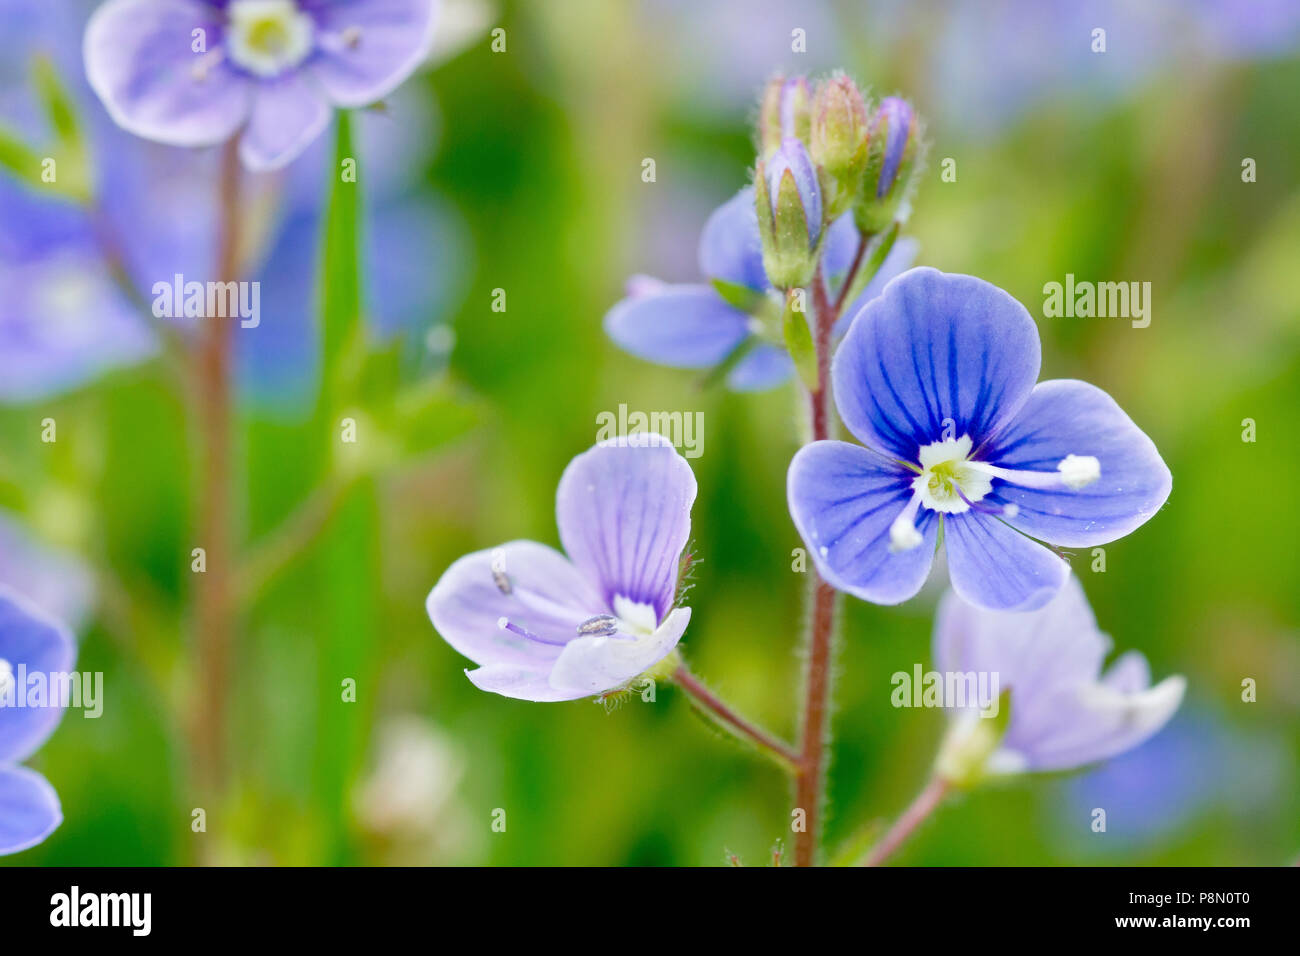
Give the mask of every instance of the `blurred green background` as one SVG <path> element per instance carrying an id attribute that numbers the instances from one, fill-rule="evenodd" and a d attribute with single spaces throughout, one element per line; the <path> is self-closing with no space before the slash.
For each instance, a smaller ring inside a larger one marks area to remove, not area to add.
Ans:
<path id="1" fill-rule="evenodd" d="M 1138 532 L 1107 547 L 1104 574 L 1082 553 L 1073 562 L 1105 631 L 1148 656 L 1155 676 L 1186 674 L 1190 692 L 1175 722 L 1139 751 L 1084 774 L 1026 778 L 957 798 L 898 855 L 908 864 L 1278 864 L 1300 855 L 1300 592 L 1297 415 L 1300 404 L 1300 61 L 1291 45 L 1234 38 L 1230 26 L 1259 15 L 1250 4 L 1181 4 L 1169 24 L 1135 23 L 1113 4 L 823 4 L 566 0 L 482 6 L 462 49 L 407 83 L 438 128 L 416 187 L 453 208 L 465 237 L 452 269 L 464 295 L 423 322 L 455 335 L 448 360 L 434 368 L 378 358 L 353 398 L 399 453 L 349 487 L 321 536 L 246 607 L 233 659 L 231 796 L 194 835 L 186 731 L 191 705 L 190 436 L 184 399 L 159 362 L 117 372 L 57 398 L 0 408 L 0 503 L 23 518 L 35 537 L 88 563 L 101 588 L 83 629 L 80 668 L 105 672 L 108 701 L 99 721 L 72 712 L 32 762 L 60 791 L 66 822 L 46 843 L 4 864 L 171 864 L 212 856 L 227 863 L 722 864 L 726 851 L 759 865 L 789 836 L 791 791 L 778 770 L 715 734 L 671 687 L 609 713 L 595 703 L 527 704 L 476 691 L 425 615 L 424 596 L 457 556 L 521 536 L 557 545 L 553 492 L 565 464 L 595 441 L 598 413 L 619 408 L 704 412 L 693 534 L 701 560 L 684 651 L 697 673 L 744 712 L 785 736 L 794 735 L 803 577 L 791 571 L 791 550 L 801 545 L 785 509 L 785 474 L 803 409 L 792 386 L 753 396 L 703 389 L 697 375 L 644 364 L 613 347 L 599 324 L 632 272 L 695 282 L 695 240 L 708 213 L 748 181 L 756 96 L 770 71 L 845 69 L 876 94 L 902 93 L 925 118 L 929 152 L 908 231 L 921 241 L 919 264 L 978 275 L 1012 292 L 1040 322 L 1044 378 L 1080 377 L 1107 389 L 1156 442 L 1175 476 L 1168 506 Z M 943 582 L 897 609 L 848 600 L 838 661 L 827 847 L 836 848 L 869 823 L 897 815 L 923 783 L 945 720 L 939 711 L 892 709 L 890 674 L 928 663 L 932 611 Z M 241 418 L 242 538 L 255 542 L 306 496 L 328 469 L 334 427 L 248 403 Z M 1152 283 L 1152 325 L 1138 330 L 1122 319 L 1043 318 L 1043 283 L 1079 279 Z M 412 426 L 390 384 L 430 393 L 434 413 Z M 34 441 L 43 417 L 60 421 L 56 445 Z M 1108 28 L 1108 52 L 1090 53 L 1091 27 Z M 1089 831 L 1094 806 L 1108 807 L 1108 833 Z M 357 703 L 339 700 L 344 677 L 358 680 Z M 1245 677 L 1258 681 L 1258 702 L 1240 700 Z M 806 30 L 807 54 L 791 53 L 794 28 Z M 956 159 L 957 182 L 939 179 L 945 157 Z M 1241 181 L 1244 157 L 1257 161 L 1257 182 Z M 491 51 L 494 26 L 506 30 L 506 52 Z M 493 289 L 506 289 L 507 311 L 491 311 Z M 656 159 L 656 182 L 641 181 L 645 157 Z M 1257 441 L 1241 440 L 1246 418 L 1257 422 Z"/>

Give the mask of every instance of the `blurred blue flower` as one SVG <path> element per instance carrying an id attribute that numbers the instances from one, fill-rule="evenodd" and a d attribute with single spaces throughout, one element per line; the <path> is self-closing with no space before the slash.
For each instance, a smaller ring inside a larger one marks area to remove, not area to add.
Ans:
<path id="1" fill-rule="evenodd" d="M 14 0 L 16 19 L 0 21 L 0 60 L 12 68 L 0 73 L 0 121 L 38 143 L 45 135 L 23 68 L 33 50 L 42 51 L 65 70 L 62 76 L 81 105 L 101 199 L 97 215 L 70 201 L 0 178 L 0 327 L 0 401 L 31 401 L 80 386 L 110 369 L 131 365 L 157 353 L 157 340 L 138 313 L 153 284 L 177 275 L 205 276 L 214 262 L 216 151 L 165 148 L 125 134 L 106 118 L 79 72 L 79 38 L 87 4 L 53 5 L 37 0 Z M 410 191 L 435 139 L 424 97 L 403 88 L 389 100 L 387 111 L 357 113 L 358 150 L 365 168 L 367 291 L 372 328 L 382 337 L 417 331 L 456 304 L 463 289 L 464 230 L 445 204 Z M 317 379 L 316 276 L 321 202 L 333 161 L 331 146 L 324 138 L 307 147 L 290 174 L 249 174 L 244 183 L 248 273 L 261 283 L 262 323 L 237 332 L 237 370 L 243 398 L 276 413 L 299 414 L 312 403 Z M 106 244 L 119 259 L 133 294 L 116 285 L 104 257 Z"/>
<path id="2" fill-rule="evenodd" d="M 192 0 L 110 0 L 97 9 L 87 25 L 84 44 L 86 74 L 114 121 L 133 134 L 172 146 L 195 147 L 217 144 L 238 133 L 240 158 L 249 170 L 277 170 L 293 160 L 328 126 L 333 109 L 366 107 L 388 95 L 415 70 L 431 49 L 437 3 L 433 0 L 359 0 L 327 4 L 289 0 L 226 0 L 213 4 Z"/>
<path id="3" fill-rule="evenodd" d="M 75 645 L 68 632 L 9 589 L 0 587 L 0 855 L 15 853 L 39 844 L 63 822 L 58 796 L 42 775 L 20 765 L 44 743 L 61 720 L 66 702 L 60 695 L 47 692 L 29 699 L 29 678 L 39 678 L 48 689 L 54 676 L 70 673 L 75 659 Z"/>
<path id="4" fill-rule="evenodd" d="M 1162 732 L 1140 746 L 1092 770 L 1060 782 L 1060 799 L 1051 804 L 1058 818 L 1051 829 L 1068 839 L 1072 850 L 1114 851 L 1164 841 L 1200 816 L 1222 808 L 1241 818 L 1272 808 L 1287 789 L 1285 748 L 1271 741 L 1242 733 L 1205 706 L 1189 706 L 1180 711 Z M 1094 807 L 1106 810 L 1107 840 L 1100 841 L 1077 821 L 1089 819 Z"/>
<path id="5" fill-rule="evenodd" d="M 1010 691 L 1008 723 L 1000 739 L 989 741 L 985 735 L 995 724 L 979 712 L 993 702 L 968 700 L 953 712 L 949 732 L 939 759 L 939 773 L 952 772 L 978 779 L 984 775 L 1070 769 L 1114 757 L 1139 745 L 1161 729 L 1181 704 L 1187 681 L 1181 676 L 1170 676 L 1152 687 L 1147 661 L 1137 650 L 1124 653 L 1102 672 L 1112 641 L 1100 631 L 1079 581 L 1072 575 L 1051 601 L 1036 611 L 1021 613 L 987 610 L 970 604 L 951 591 L 941 601 L 934 627 L 934 660 L 939 674 L 996 675 L 998 692 Z"/>
<path id="6" fill-rule="evenodd" d="M 698 265 L 711 284 L 671 284 L 640 275 L 628 281 L 627 295 L 605 315 L 604 328 L 612 340 L 631 355 L 676 368 L 709 369 L 722 363 L 743 347 L 747 349 L 727 372 L 727 385 L 738 391 L 761 391 L 784 383 L 793 373 L 793 364 L 783 347 L 761 337 L 764 321 L 780 315 L 781 303 L 765 273 L 753 188 L 747 186 L 711 214 L 698 241 Z M 846 214 L 831 225 L 822 256 L 832 295 L 836 294 L 855 254 L 858 234 L 850 213 Z M 836 324 L 836 334 L 843 334 L 856 311 L 878 294 L 887 282 L 909 266 L 918 248 L 913 240 L 897 241 L 876 275 Z"/>
<path id="7" fill-rule="evenodd" d="M 915 595 L 929 574 L 942 521 L 952 587 L 968 602 L 991 609 L 1030 610 L 1044 606 L 1067 579 L 1068 564 L 1040 542 L 1089 548 L 1125 536 L 1149 519 L 1168 498 L 1172 477 L 1154 445 L 1105 392 L 1085 382 L 1061 379 L 1039 383 L 1040 347 L 1036 325 L 1022 305 L 1002 290 L 979 279 L 917 267 L 895 280 L 857 316 L 834 357 L 831 380 L 841 420 L 862 445 L 839 441 L 816 441 L 797 452 L 788 471 L 790 513 L 823 577 L 834 586 L 873 603 L 896 604 Z"/>

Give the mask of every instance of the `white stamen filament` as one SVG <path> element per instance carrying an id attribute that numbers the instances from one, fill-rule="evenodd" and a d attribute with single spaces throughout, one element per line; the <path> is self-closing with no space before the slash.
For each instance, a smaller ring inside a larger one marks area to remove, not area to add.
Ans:
<path id="1" fill-rule="evenodd" d="M 898 552 L 910 550 L 920 545 L 924 539 L 915 526 L 915 518 L 921 502 L 921 492 L 917 491 L 903 510 L 891 523 L 889 531 L 891 552 Z"/>
<path id="2" fill-rule="evenodd" d="M 1098 480 L 1100 476 L 1100 462 L 1095 456 L 1081 456 L 1070 454 L 1058 464 L 1057 471 L 1045 472 L 1004 468 L 979 461 L 968 462 L 969 466 L 997 478 L 1022 487 L 1044 490 L 1055 489 L 1063 487 L 1073 490 L 1078 490 Z"/>
<path id="3" fill-rule="evenodd" d="M 198 82 L 202 82 L 206 80 L 210 72 L 224 60 L 225 54 L 224 48 L 219 47 L 208 51 L 198 58 L 191 68 L 191 77 Z"/>

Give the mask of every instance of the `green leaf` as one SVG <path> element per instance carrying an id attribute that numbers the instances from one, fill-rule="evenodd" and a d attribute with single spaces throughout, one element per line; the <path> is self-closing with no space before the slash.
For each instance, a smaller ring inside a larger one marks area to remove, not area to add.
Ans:
<path id="1" fill-rule="evenodd" d="M 35 186 L 44 186 L 41 177 L 42 157 L 16 134 L 0 126 L 0 167 L 11 172 L 22 181 Z"/>
<path id="2" fill-rule="evenodd" d="M 54 136 L 56 148 L 50 158 L 55 160 L 55 181 L 50 183 L 37 179 L 43 187 L 82 202 L 88 201 L 91 195 L 90 165 L 82 133 L 76 103 L 52 62 L 45 56 L 36 56 L 32 62 L 32 82 Z"/>
<path id="3" fill-rule="evenodd" d="M 59 143 L 81 151 L 83 141 L 75 102 L 64 84 L 52 62 L 46 56 L 36 56 L 32 64 L 32 81 L 51 127 Z"/>
<path id="4" fill-rule="evenodd" d="M 323 350 L 323 385 L 327 393 L 339 384 L 341 359 L 360 338 L 362 295 L 361 285 L 360 204 L 359 166 L 354 152 L 351 115 L 340 111 L 337 120 L 334 160 L 328 175 L 331 183 L 327 205 L 319 293 Z M 346 395 L 339 395 L 340 400 L 346 401 Z"/>

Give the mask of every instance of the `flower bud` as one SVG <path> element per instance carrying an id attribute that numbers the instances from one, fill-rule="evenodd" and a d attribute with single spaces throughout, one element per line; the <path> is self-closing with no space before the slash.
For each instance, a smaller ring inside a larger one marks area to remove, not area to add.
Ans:
<path id="1" fill-rule="evenodd" d="M 856 208 L 858 227 L 866 232 L 878 232 L 889 226 L 895 219 L 903 203 L 916 160 L 918 135 L 916 118 L 911 105 L 901 98 L 887 97 L 882 101 L 871 122 L 863 193 Z"/>
<path id="2" fill-rule="evenodd" d="M 755 199 L 765 270 L 772 285 L 784 289 L 804 285 L 809 281 L 816 263 L 816 251 L 822 228 L 822 196 L 816 169 L 803 143 L 788 137 L 771 157 L 758 163 L 755 184 Z"/>
<path id="3" fill-rule="evenodd" d="M 810 133 L 810 108 L 811 98 L 806 78 L 802 76 L 784 78 L 779 75 L 770 80 L 764 94 L 760 114 L 760 143 L 762 155 L 766 158 L 779 149 L 783 141 L 788 138 L 807 140 Z"/>
<path id="4" fill-rule="evenodd" d="M 826 173 L 834 195 L 828 197 L 828 217 L 834 219 L 848 208 L 860 188 L 867 157 L 869 120 L 865 100 L 852 80 L 840 72 L 819 85 L 811 107 L 810 150 L 812 158 Z"/>

